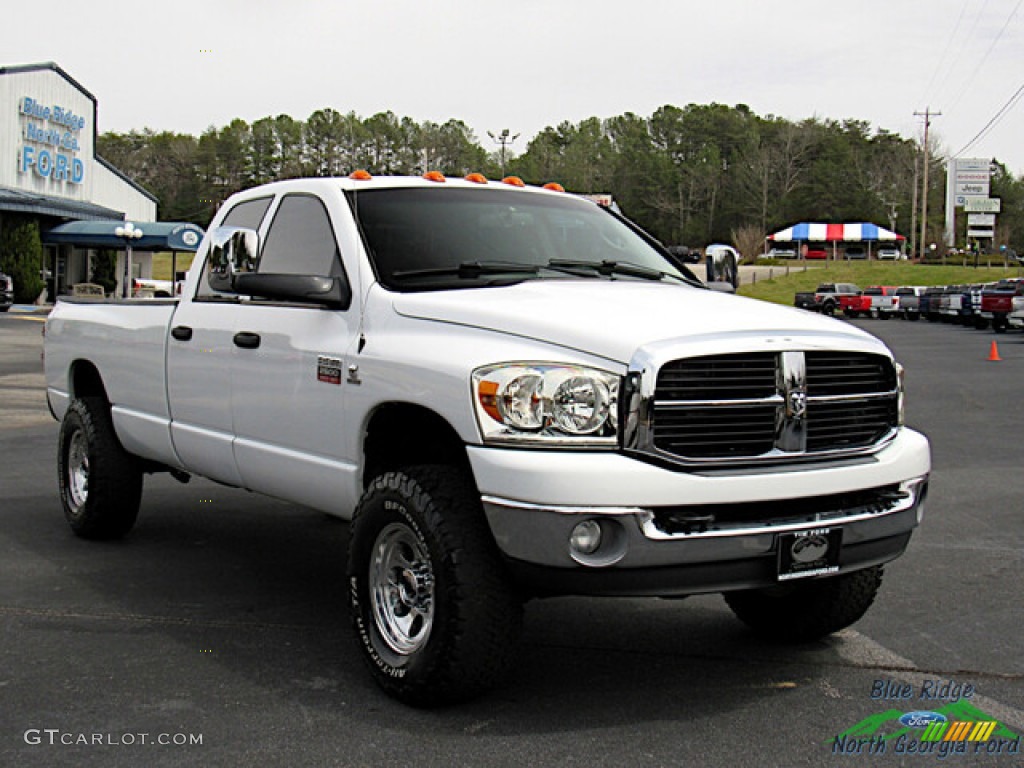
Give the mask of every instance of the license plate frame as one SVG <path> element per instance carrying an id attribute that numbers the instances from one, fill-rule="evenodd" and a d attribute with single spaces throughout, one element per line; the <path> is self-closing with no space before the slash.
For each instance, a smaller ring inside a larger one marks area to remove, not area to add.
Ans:
<path id="1" fill-rule="evenodd" d="M 781 534 L 777 538 L 777 580 L 784 581 L 833 574 L 838 572 L 843 530 L 842 528 L 820 528 Z"/>

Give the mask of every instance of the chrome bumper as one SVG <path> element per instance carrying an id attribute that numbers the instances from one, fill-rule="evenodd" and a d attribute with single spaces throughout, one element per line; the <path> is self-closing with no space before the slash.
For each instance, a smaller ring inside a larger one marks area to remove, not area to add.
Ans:
<path id="1" fill-rule="evenodd" d="M 737 514 L 731 521 L 726 513 L 715 517 L 715 505 L 661 508 L 538 505 L 485 495 L 481 501 L 498 545 L 515 569 L 525 573 L 533 588 L 552 593 L 677 595 L 767 586 L 775 582 L 779 534 L 824 529 L 843 529 L 838 573 L 851 571 L 892 560 L 903 552 L 913 529 L 921 522 L 927 487 L 927 475 L 877 490 L 877 499 L 872 501 L 869 493 L 820 498 L 791 500 L 796 512 L 745 522 L 758 504 L 717 506 Z M 596 520 L 603 530 L 602 545 L 589 556 L 573 550 L 569 540 L 576 525 L 586 520 Z M 785 499 L 765 504 L 775 512 L 786 507 Z M 842 497 L 851 501 L 828 508 L 830 499 Z"/>

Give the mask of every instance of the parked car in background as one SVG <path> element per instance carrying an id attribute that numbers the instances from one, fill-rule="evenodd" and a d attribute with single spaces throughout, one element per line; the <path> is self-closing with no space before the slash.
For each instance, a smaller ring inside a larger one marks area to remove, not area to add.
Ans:
<path id="1" fill-rule="evenodd" d="M 869 299 L 867 310 L 872 316 L 881 319 L 889 319 L 898 311 L 899 299 L 896 293 L 896 288 L 892 286 L 870 286 L 864 290 L 864 297 Z"/>
<path id="2" fill-rule="evenodd" d="M 931 322 L 935 322 L 939 320 L 940 299 L 945 290 L 944 286 L 931 286 L 926 288 L 920 299 L 920 314 L 926 318 Z"/>
<path id="3" fill-rule="evenodd" d="M 14 287 L 13 278 L 1 272 L 0 273 L 0 312 L 7 312 L 13 304 L 14 300 Z"/>
<path id="4" fill-rule="evenodd" d="M 880 260 L 905 260 L 906 256 L 899 248 L 885 246 L 880 248 L 876 251 L 876 258 Z"/>
<path id="5" fill-rule="evenodd" d="M 827 315 L 833 315 L 842 309 L 840 301 L 842 297 L 859 297 L 862 293 L 856 284 L 844 283 L 824 283 L 819 285 L 814 293 L 806 292 L 800 292 L 796 294 L 794 303 L 796 307 L 814 311 L 819 311 Z"/>
<path id="6" fill-rule="evenodd" d="M 825 244 L 808 244 L 807 249 L 804 255 L 806 259 L 827 259 L 828 256 L 828 252 L 824 245 Z"/>
<path id="7" fill-rule="evenodd" d="M 846 317 L 855 318 L 861 316 L 870 314 L 872 297 L 861 292 L 856 295 L 843 295 L 839 297 L 839 307 Z"/>
<path id="8" fill-rule="evenodd" d="M 762 258 L 785 259 L 796 259 L 796 252 L 793 248 L 785 247 L 772 247 Z"/>
<path id="9" fill-rule="evenodd" d="M 1001 333 L 1006 331 L 1009 326 L 1009 315 L 1017 311 L 1014 306 L 1015 297 L 1024 296 L 1024 280 L 1014 278 L 1001 281 L 982 291 L 980 318 L 990 322 L 994 331 Z"/>
<path id="10" fill-rule="evenodd" d="M 898 308 L 898 312 L 905 320 L 915 321 L 919 319 L 920 315 L 920 299 L 926 288 L 919 286 L 905 286 L 896 288 L 896 297 L 899 301 Z"/>
<path id="11" fill-rule="evenodd" d="M 980 284 L 968 284 L 959 287 L 960 298 L 957 317 L 954 318 L 954 322 L 960 324 L 968 326 L 976 326 L 980 311 L 980 295 L 982 287 Z M 951 300 L 951 306 L 956 303 Z"/>
<path id="12" fill-rule="evenodd" d="M 860 245 L 849 245 L 845 247 L 844 252 L 845 258 L 850 259 L 867 259 L 867 254 L 866 249 Z"/>

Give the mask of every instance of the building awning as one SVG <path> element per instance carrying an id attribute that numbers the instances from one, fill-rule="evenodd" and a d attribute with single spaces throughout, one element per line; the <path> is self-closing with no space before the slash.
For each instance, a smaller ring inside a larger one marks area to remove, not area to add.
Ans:
<path id="1" fill-rule="evenodd" d="M 0 186 L 0 211 L 6 211 L 58 217 L 88 220 L 123 220 L 124 213 L 111 209 L 90 203 L 52 196 L 33 193 L 13 188 Z"/>
<path id="2" fill-rule="evenodd" d="M 126 246 L 125 239 L 116 235 L 114 230 L 124 225 L 123 221 L 112 219 L 100 221 L 77 221 L 61 224 L 41 234 L 43 242 L 49 244 L 67 244 L 83 247 L 120 250 Z M 143 237 L 131 240 L 132 250 L 151 251 L 196 251 L 205 231 L 195 224 L 184 222 L 133 222 L 134 228 L 142 231 Z"/>
<path id="3" fill-rule="evenodd" d="M 787 228 L 768 236 L 768 241 L 779 242 L 809 241 L 814 242 L 837 242 L 904 241 L 906 237 L 871 223 L 846 223 L 836 224 L 803 222 Z"/>

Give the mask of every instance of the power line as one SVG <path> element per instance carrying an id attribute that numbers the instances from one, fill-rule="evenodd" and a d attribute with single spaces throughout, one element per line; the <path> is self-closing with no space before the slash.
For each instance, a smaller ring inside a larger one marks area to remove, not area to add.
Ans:
<path id="1" fill-rule="evenodd" d="M 949 51 L 964 18 L 968 3 L 964 1 L 961 6 L 960 13 L 940 56 L 924 93 L 924 100 L 927 104 L 932 94 L 932 87 L 935 83 L 940 70 L 945 69 L 945 74 L 941 81 L 939 91 L 944 86 L 956 64 L 957 58 L 948 56 Z"/>
<path id="2" fill-rule="evenodd" d="M 968 150 L 978 141 L 986 135 L 1016 104 L 1024 94 L 1024 85 L 1023 83 L 1010 98 L 971 140 L 952 157 L 958 157 Z"/>
<path id="3" fill-rule="evenodd" d="M 983 57 L 979 60 L 970 77 L 954 100 L 949 109 L 953 111 L 974 81 L 977 75 L 1000 40 L 1022 4 L 1024 0 L 1019 0 L 1010 13 L 999 32 L 993 40 Z"/>

